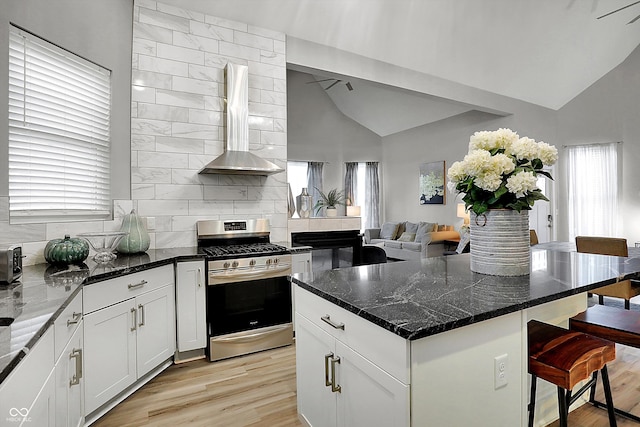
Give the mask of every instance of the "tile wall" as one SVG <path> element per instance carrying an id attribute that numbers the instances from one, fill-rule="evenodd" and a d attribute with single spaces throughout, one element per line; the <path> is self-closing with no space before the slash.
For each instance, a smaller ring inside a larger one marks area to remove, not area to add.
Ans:
<path id="1" fill-rule="evenodd" d="M 155 218 L 155 247 L 188 246 L 195 244 L 195 222 L 199 219 L 216 219 L 269 217 L 272 223 L 272 241 L 287 241 L 287 199 L 288 191 L 285 172 L 267 177 L 232 175 L 201 175 L 197 173 L 204 165 L 222 153 L 225 145 L 224 130 L 224 67 L 229 61 L 249 67 L 249 103 L 250 151 L 285 168 L 287 155 L 286 122 L 286 67 L 284 34 L 151 1 L 138 0 L 134 10 L 132 96 L 132 197 L 140 215 Z"/>
<path id="2" fill-rule="evenodd" d="M 24 265 L 45 262 L 42 253 L 47 240 L 90 231 L 110 231 L 119 229 L 123 215 L 135 207 L 139 215 L 150 218 L 151 248 L 196 246 L 195 224 L 198 219 L 270 218 L 272 227 L 272 242 L 287 241 L 287 195 L 286 172 L 268 176 L 198 175 L 200 168 L 224 151 L 224 67 L 228 61 L 249 66 L 250 151 L 286 169 L 287 152 L 285 35 L 279 33 L 147 0 L 135 0 L 134 9 L 131 108 L 131 192 L 132 200 L 114 200 L 114 220 L 106 221 L 9 225 L 8 197 L 0 197 L 0 244 L 21 243 L 26 256 Z"/>

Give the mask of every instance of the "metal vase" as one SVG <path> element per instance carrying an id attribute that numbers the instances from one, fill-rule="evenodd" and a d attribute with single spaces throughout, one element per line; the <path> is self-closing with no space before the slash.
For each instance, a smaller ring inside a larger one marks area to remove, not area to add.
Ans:
<path id="1" fill-rule="evenodd" d="M 308 194 L 307 188 L 302 188 L 302 191 L 300 195 L 296 196 L 297 213 L 300 218 L 309 218 L 311 214 L 311 211 L 313 207 L 312 200 L 312 196 Z"/>
<path id="2" fill-rule="evenodd" d="M 488 211 L 480 215 L 471 212 L 470 228 L 471 232 L 470 241 L 471 270 L 477 273 L 498 276 L 521 276 L 530 274 L 530 250 L 528 210 L 518 211 L 506 209 L 497 209 Z"/>

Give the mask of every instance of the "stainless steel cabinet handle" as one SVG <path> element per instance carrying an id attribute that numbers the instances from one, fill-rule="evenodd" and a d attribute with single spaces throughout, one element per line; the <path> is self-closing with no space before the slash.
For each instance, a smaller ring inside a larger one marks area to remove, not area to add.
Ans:
<path id="1" fill-rule="evenodd" d="M 82 349 L 76 349 L 74 348 L 68 357 L 71 359 L 75 359 L 75 373 L 71 378 L 69 383 L 69 387 L 80 384 L 80 380 L 83 376 L 82 365 Z"/>
<path id="2" fill-rule="evenodd" d="M 202 269 L 200 268 L 197 269 L 198 279 L 198 287 L 202 287 Z"/>
<path id="3" fill-rule="evenodd" d="M 145 324 L 145 315 L 144 306 L 141 304 L 139 304 L 138 307 L 139 310 L 141 315 L 141 322 L 138 323 L 138 326 L 144 326 Z"/>
<path id="4" fill-rule="evenodd" d="M 330 315 L 327 314 L 327 315 L 321 317 L 321 320 L 333 327 L 333 328 L 338 329 L 344 330 L 345 328 L 345 324 L 343 323 L 337 323 L 333 322 L 330 318 Z"/>
<path id="5" fill-rule="evenodd" d="M 68 319 L 67 321 L 67 325 L 68 327 L 74 324 L 80 323 L 79 322 L 82 317 L 82 313 L 79 313 L 73 312 L 72 317 L 72 319 Z"/>
<path id="6" fill-rule="evenodd" d="M 148 283 L 146 280 L 143 280 L 136 284 L 128 284 L 128 289 L 135 289 L 143 286 Z"/>
<path id="7" fill-rule="evenodd" d="M 331 359 L 331 391 L 334 392 L 341 393 L 341 386 L 336 384 L 335 375 L 335 370 L 336 370 L 335 366 L 336 364 L 340 364 L 340 357 L 336 357 Z"/>
<path id="8" fill-rule="evenodd" d="M 329 360 L 334 356 L 333 353 L 329 353 L 324 356 L 325 377 L 325 386 L 327 386 L 327 387 L 332 385 L 332 383 L 329 378 Z"/>
<path id="9" fill-rule="evenodd" d="M 135 331 L 137 328 L 137 312 L 136 308 L 131 308 L 131 310 L 130 310 L 132 314 L 133 325 L 130 329 L 131 331 Z"/>

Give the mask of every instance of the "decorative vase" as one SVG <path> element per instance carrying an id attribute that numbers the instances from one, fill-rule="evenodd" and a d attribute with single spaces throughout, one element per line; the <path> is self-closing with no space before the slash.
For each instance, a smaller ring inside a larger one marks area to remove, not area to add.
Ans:
<path id="1" fill-rule="evenodd" d="M 307 188 L 302 188 L 301 194 L 296 197 L 296 203 L 298 216 L 301 218 L 309 218 L 313 207 L 312 202 L 312 196 L 308 194 Z"/>
<path id="2" fill-rule="evenodd" d="M 528 210 L 518 211 L 506 209 L 494 209 L 479 215 L 471 212 L 470 228 L 471 232 L 470 238 L 471 270 L 478 273 L 497 276 L 521 276 L 530 274 L 530 250 Z"/>
<path id="3" fill-rule="evenodd" d="M 329 217 L 336 217 L 337 215 L 337 208 L 335 207 L 328 207 L 324 210 L 326 211 L 326 216 Z"/>
<path id="4" fill-rule="evenodd" d="M 296 211 L 295 204 L 290 184 L 288 184 L 288 214 L 289 218 L 293 217 L 293 216 Z"/>
<path id="5" fill-rule="evenodd" d="M 141 218 L 136 213 L 134 209 L 130 213 L 124 216 L 121 231 L 128 233 L 126 234 L 117 246 L 117 251 L 121 253 L 130 254 L 145 252 L 150 247 L 150 238 Z"/>

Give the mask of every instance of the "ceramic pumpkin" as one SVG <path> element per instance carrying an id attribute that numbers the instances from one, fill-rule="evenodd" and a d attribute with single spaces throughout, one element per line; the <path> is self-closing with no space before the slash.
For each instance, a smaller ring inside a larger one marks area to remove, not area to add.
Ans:
<path id="1" fill-rule="evenodd" d="M 124 216 L 122 225 L 120 230 L 129 234 L 123 237 L 117 247 L 118 252 L 126 254 L 132 254 L 144 252 L 150 247 L 150 238 L 141 217 L 137 215 L 134 208 L 129 214 Z"/>
<path id="2" fill-rule="evenodd" d="M 44 256 L 46 261 L 51 264 L 57 264 L 61 265 L 72 264 L 80 264 L 89 256 L 89 245 L 85 240 L 77 238 L 72 238 L 68 235 L 65 235 L 64 239 L 54 239 L 48 242 L 44 250 Z"/>

